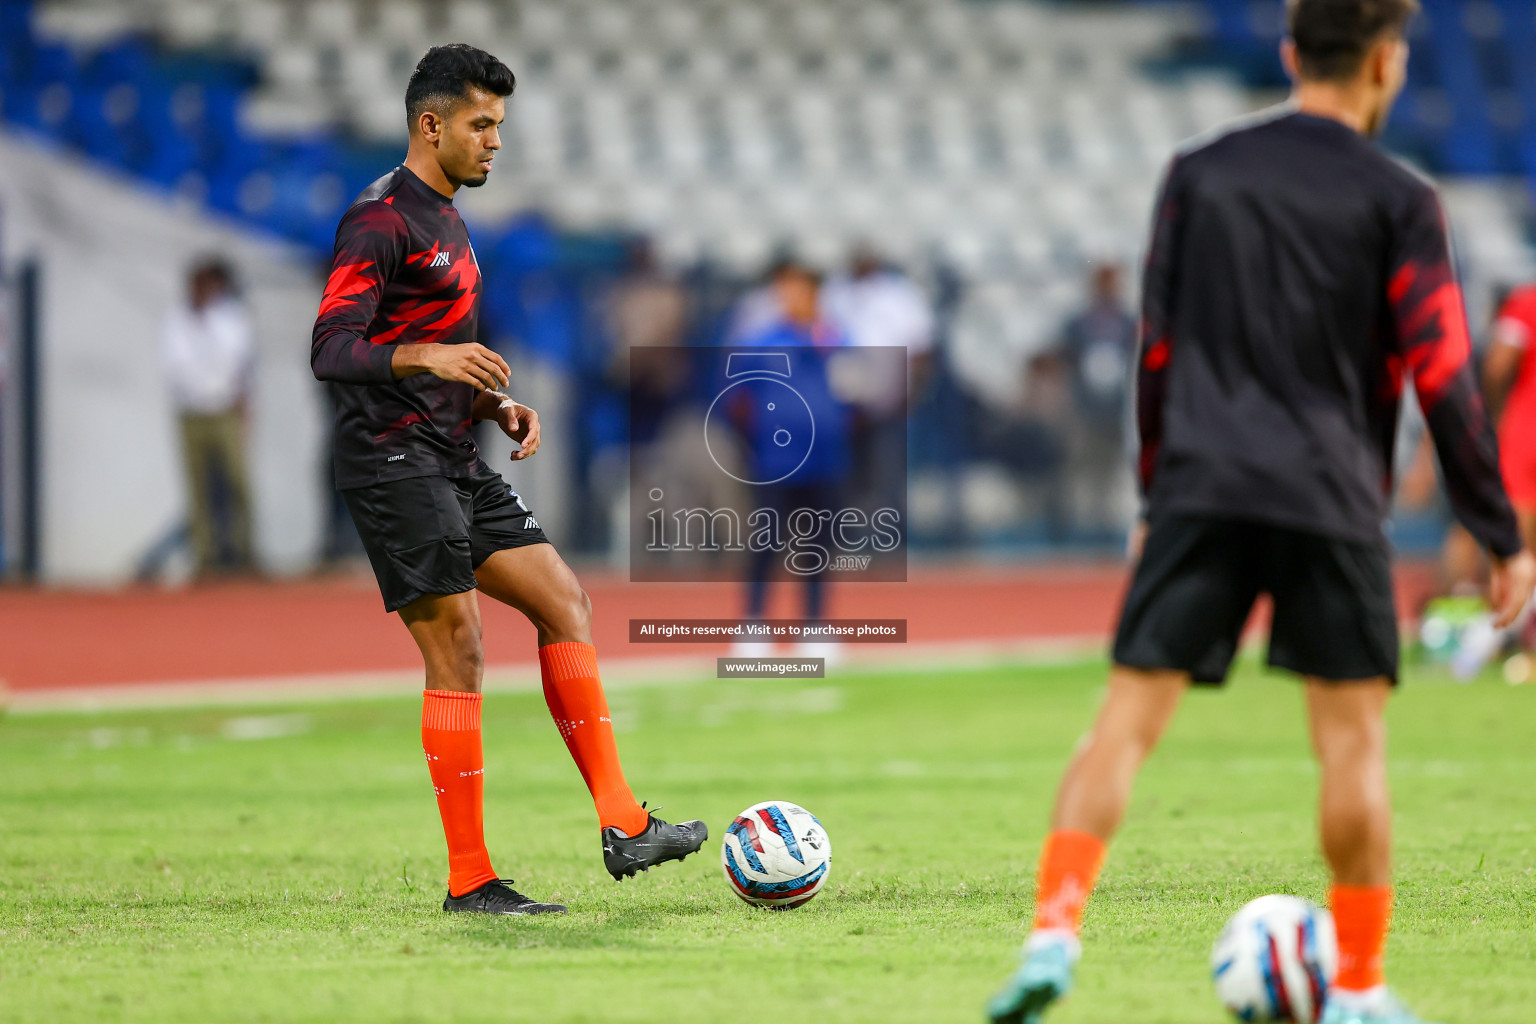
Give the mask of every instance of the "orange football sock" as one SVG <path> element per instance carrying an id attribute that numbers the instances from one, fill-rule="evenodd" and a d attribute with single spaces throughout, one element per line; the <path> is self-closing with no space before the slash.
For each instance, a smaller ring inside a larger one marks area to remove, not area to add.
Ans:
<path id="1" fill-rule="evenodd" d="M 455 691 L 424 690 L 422 739 L 449 850 L 449 892 L 460 897 L 497 878 L 483 838 L 483 760 L 481 726 L 481 694 Z"/>
<path id="2" fill-rule="evenodd" d="M 1335 885 L 1330 888 L 1330 906 L 1337 932 L 1339 964 L 1335 985 L 1340 990 L 1365 991 L 1384 984 L 1383 958 L 1390 920 L 1393 895 L 1392 886 L 1355 886 Z"/>
<path id="3" fill-rule="evenodd" d="M 624 777 L 617 750 L 609 709 L 599 676 L 594 646 L 582 642 L 563 642 L 540 647 L 539 652 L 545 698 L 550 711 L 593 798 L 602 828 L 613 827 L 630 836 L 645 830 L 649 815 L 636 801 Z"/>
<path id="4" fill-rule="evenodd" d="M 1106 842 L 1091 834 L 1072 830 L 1055 830 L 1047 838 L 1039 865 L 1035 929 L 1066 930 L 1075 934 L 1079 931 L 1086 902 L 1095 884 L 1106 853 Z"/>

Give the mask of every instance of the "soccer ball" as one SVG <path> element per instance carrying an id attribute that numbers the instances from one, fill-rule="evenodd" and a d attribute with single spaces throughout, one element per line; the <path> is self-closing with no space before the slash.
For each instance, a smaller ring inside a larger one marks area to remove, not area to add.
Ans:
<path id="1" fill-rule="evenodd" d="M 753 805 L 740 813 L 728 828 L 721 845 L 724 874 L 732 889 L 745 902 L 776 910 L 793 909 L 811 900 L 825 885 L 830 868 L 831 842 L 822 824 L 807 810 L 786 801 L 769 801 Z"/>
<path id="2" fill-rule="evenodd" d="M 1247 904 L 1232 917 L 1216 941 L 1212 954 L 1212 972 L 1218 998 L 1238 1019 L 1249 1022 L 1289 1022 L 1316 1024 L 1337 968 L 1337 945 L 1333 919 L 1328 911 L 1304 899 L 1287 895 L 1266 895 Z"/>

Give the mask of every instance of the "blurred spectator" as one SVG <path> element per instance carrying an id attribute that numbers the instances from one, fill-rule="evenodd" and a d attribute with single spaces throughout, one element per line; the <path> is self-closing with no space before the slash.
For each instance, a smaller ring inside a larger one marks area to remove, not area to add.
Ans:
<path id="1" fill-rule="evenodd" d="M 796 268 L 797 264 L 791 257 L 781 255 L 775 258 L 765 271 L 760 283 L 742 293 L 735 303 L 722 339 L 727 346 L 745 345 L 780 323 L 784 316 L 777 283 L 783 274 Z"/>
<path id="2" fill-rule="evenodd" d="M 934 341 L 934 316 L 930 303 L 920 287 L 898 269 L 887 264 L 871 249 L 861 246 L 854 254 L 848 271 L 829 280 L 824 290 L 823 303 L 827 316 L 842 326 L 851 345 L 906 347 L 911 365 L 910 377 L 914 392 L 921 391 L 920 383 L 926 378 Z"/>
<path id="3" fill-rule="evenodd" d="M 924 292 L 901 271 L 884 263 L 870 248 L 861 246 L 854 254 L 848 273 L 831 278 L 824 290 L 823 303 L 827 316 L 842 327 L 854 347 L 903 347 L 908 354 L 905 362 L 879 360 L 862 363 L 859 402 L 864 415 L 853 437 L 858 488 L 873 498 L 874 507 L 904 508 L 907 458 L 907 407 L 909 392 L 915 397 L 924 391 L 931 367 L 935 322 L 932 308 Z M 873 370 L 896 370 L 893 379 L 871 379 Z"/>
<path id="4" fill-rule="evenodd" d="M 247 412 L 254 357 L 252 326 L 246 311 L 235 292 L 231 270 L 223 260 L 211 257 L 196 264 L 189 273 L 187 303 L 172 310 L 165 324 L 162 355 L 169 388 L 178 413 L 189 499 L 189 530 L 198 574 L 205 575 L 221 569 L 248 570 L 253 566 L 250 507 L 245 448 Z"/>
<path id="5" fill-rule="evenodd" d="M 688 321 L 690 309 L 689 296 L 679 282 L 659 268 L 650 239 L 635 240 L 628 248 L 625 272 L 614 286 L 608 309 L 609 328 L 621 354 L 634 347 L 676 346 L 681 344 Z"/>
<path id="6" fill-rule="evenodd" d="M 691 313 L 691 297 L 679 281 L 659 268 L 649 239 L 640 239 L 632 243 L 627 254 L 627 267 L 608 296 L 606 315 L 608 332 L 614 343 L 609 374 L 610 383 L 622 391 L 628 390 L 630 403 L 655 404 L 659 409 L 671 408 L 689 381 L 687 360 L 662 358 L 631 361 L 630 352 L 635 349 L 682 346 Z M 660 426 L 662 417 L 642 415 L 638 420 Z M 647 438 L 635 439 L 641 443 L 651 440 Z"/>
<path id="7" fill-rule="evenodd" d="M 849 472 L 848 410 L 830 389 L 825 356 L 848 343 L 844 331 L 822 314 L 820 277 L 814 270 L 791 262 L 778 265 L 771 285 L 781 314 L 778 320 L 745 341 L 746 347 L 774 347 L 792 353 L 791 383 L 809 407 L 816 424 L 815 442 L 796 469 L 792 464 L 783 480 L 755 487 L 752 498 L 757 507 L 775 509 L 782 523 L 795 509 L 835 509 L 842 499 L 839 485 Z M 787 457 L 782 442 L 774 437 L 773 423 L 753 417 L 755 410 L 745 405 L 730 412 L 763 479 L 773 479 L 778 471 L 768 469 Z M 761 619 L 765 613 L 769 582 L 784 553 L 769 549 L 752 553 L 746 612 L 747 619 Z M 805 586 L 804 618 L 814 620 L 825 617 L 825 571 L 802 576 Z M 836 645 L 801 645 L 800 654 L 835 658 Z M 737 646 L 739 656 L 760 656 L 768 652 L 760 645 L 746 644 Z"/>
<path id="8" fill-rule="evenodd" d="M 1088 307 L 1065 323 L 1058 351 L 1071 380 L 1076 416 L 1069 443 L 1069 462 L 1073 479 L 1075 519 L 1090 528 L 1120 527 L 1133 501 L 1128 455 L 1127 430 L 1137 329 L 1135 319 L 1125 306 L 1121 293 L 1121 270 L 1115 263 L 1098 265 L 1090 276 L 1090 299 Z"/>
<path id="9" fill-rule="evenodd" d="M 1063 360 L 1048 352 L 1025 361 L 1014 400 L 1006 404 L 986 405 L 971 397 L 967 420 L 971 426 L 970 446 L 977 455 L 1005 467 L 1020 486 L 1032 516 L 1044 525 L 1046 539 L 1056 544 L 1069 539 L 1070 525 L 1065 492 L 1066 442 L 1073 424 L 1072 393 Z"/>
<path id="10" fill-rule="evenodd" d="M 1494 338 L 1484 361 L 1484 386 L 1489 408 L 1497 425 L 1502 469 L 1506 491 L 1520 521 L 1522 535 L 1527 545 L 1536 544 L 1536 353 L 1536 289 L 1536 285 L 1514 289 L 1501 301 L 1494 329 Z"/>

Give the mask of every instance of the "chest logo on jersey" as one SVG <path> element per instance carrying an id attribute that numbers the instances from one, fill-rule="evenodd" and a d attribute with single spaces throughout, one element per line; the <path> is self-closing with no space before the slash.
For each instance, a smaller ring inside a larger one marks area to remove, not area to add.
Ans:
<path id="1" fill-rule="evenodd" d="M 434 269 L 451 267 L 453 258 L 450 249 L 443 247 L 442 242 L 435 242 L 430 249 L 421 252 L 410 254 L 407 258 L 407 265 L 414 266 L 425 269 Z"/>

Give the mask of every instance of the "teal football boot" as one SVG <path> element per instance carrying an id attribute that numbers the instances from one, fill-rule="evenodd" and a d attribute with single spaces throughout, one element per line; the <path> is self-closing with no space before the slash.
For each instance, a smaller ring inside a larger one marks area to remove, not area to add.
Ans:
<path id="1" fill-rule="evenodd" d="M 1329 999 L 1318 1024 L 1428 1024 L 1408 1010 L 1389 993 L 1384 993 L 1378 998 L 1362 1004 L 1346 999 Z"/>
<path id="2" fill-rule="evenodd" d="M 1070 992 L 1073 985 L 1073 971 L 1080 955 L 1080 948 L 1074 938 L 1052 938 L 1044 941 L 1033 940 L 1026 945 L 1024 962 L 988 1005 L 989 1020 L 994 1024 L 1039 1024 L 1047 1008 Z"/>

